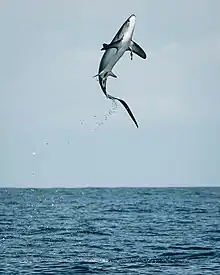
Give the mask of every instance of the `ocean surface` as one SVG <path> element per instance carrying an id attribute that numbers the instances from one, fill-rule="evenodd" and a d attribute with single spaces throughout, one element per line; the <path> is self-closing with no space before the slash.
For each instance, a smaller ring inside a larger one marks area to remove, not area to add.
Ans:
<path id="1" fill-rule="evenodd" d="M 84 189 L 0 189 L 0 274 L 119 274 L 138 274 L 183 275 L 220 274 L 220 188 L 112 188 L 86 188 Z"/>

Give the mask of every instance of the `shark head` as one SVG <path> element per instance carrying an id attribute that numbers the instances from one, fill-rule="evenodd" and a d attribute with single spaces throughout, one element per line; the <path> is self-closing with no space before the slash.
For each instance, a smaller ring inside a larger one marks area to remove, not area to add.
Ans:
<path id="1" fill-rule="evenodd" d="M 136 20 L 136 17 L 133 13 L 126 21 L 123 26 L 123 29 L 122 33 L 123 33 L 125 39 L 128 40 L 126 39 L 131 39 L 131 38 L 133 34 Z"/>
<path id="2" fill-rule="evenodd" d="M 127 21 L 129 22 L 129 26 L 132 28 L 134 28 L 135 22 L 136 22 L 136 18 L 135 14 L 132 14 L 128 19 Z"/>

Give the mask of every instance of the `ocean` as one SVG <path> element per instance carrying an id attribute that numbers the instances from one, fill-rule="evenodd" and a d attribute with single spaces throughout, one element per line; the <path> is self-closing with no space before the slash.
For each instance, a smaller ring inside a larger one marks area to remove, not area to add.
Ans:
<path id="1" fill-rule="evenodd" d="M 183 275 L 220 274 L 220 188 L 117 188 L 49 189 L 2 189 L 0 191 L 0 274 L 122 274 L 138 274 Z"/>

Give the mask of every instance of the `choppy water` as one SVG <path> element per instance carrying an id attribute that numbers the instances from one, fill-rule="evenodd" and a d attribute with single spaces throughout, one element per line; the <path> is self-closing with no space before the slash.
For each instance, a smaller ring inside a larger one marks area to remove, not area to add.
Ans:
<path id="1" fill-rule="evenodd" d="M 131 189 L 125 188 L 123 189 L 0 189 L 0 266 L 1 274 L 140 274 L 188 274 L 220 274 L 220 188 L 147 189 L 135 188 Z"/>

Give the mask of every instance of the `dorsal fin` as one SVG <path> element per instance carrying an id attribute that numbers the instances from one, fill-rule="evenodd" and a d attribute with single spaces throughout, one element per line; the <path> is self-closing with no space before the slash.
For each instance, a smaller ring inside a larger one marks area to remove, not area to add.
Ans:
<path id="1" fill-rule="evenodd" d="M 115 41 L 109 44 L 104 43 L 102 49 L 100 50 L 107 50 L 111 48 L 115 48 L 118 49 L 120 45 L 120 42 L 123 40 L 121 39 L 116 41 Z"/>

